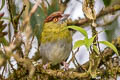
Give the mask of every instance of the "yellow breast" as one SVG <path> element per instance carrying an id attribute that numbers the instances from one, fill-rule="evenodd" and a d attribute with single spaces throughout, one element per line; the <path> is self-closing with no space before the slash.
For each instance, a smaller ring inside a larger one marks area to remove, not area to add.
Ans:
<path id="1" fill-rule="evenodd" d="M 65 39 L 69 42 L 72 42 L 72 36 L 69 30 L 65 29 L 67 30 L 63 30 L 63 28 L 67 26 L 66 23 L 61 24 L 52 22 L 47 22 L 49 23 L 45 23 L 43 29 L 43 31 L 41 37 L 41 43 L 52 42 L 57 41 L 55 40 L 60 40 Z"/>

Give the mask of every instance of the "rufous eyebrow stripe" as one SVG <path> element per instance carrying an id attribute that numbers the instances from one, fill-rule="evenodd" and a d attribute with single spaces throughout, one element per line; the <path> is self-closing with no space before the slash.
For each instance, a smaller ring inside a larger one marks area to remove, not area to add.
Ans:
<path id="1" fill-rule="evenodd" d="M 56 11 L 58 12 L 55 12 L 50 15 L 46 18 L 44 22 L 48 22 L 53 21 L 54 18 L 58 18 L 62 17 L 62 14 L 64 14 L 60 11 Z"/>

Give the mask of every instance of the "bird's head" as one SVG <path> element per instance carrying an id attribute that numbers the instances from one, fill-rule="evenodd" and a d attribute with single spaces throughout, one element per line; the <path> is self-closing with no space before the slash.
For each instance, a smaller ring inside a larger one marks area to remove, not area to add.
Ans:
<path id="1" fill-rule="evenodd" d="M 67 30 L 63 30 L 65 26 L 66 28 L 67 24 L 68 23 L 64 22 L 68 17 L 69 15 L 68 14 L 64 14 L 61 12 L 55 12 L 53 13 L 45 19 L 44 24 L 45 22 L 42 34 L 41 41 L 43 43 L 50 42 L 54 41 L 53 42 L 57 40 L 61 40 L 65 39 L 69 41 L 68 42 L 72 40 L 70 36 L 71 36 L 71 35 L 70 31 L 66 29 Z"/>
<path id="2" fill-rule="evenodd" d="M 44 22 L 47 23 L 47 22 L 51 22 L 51 21 L 55 23 L 61 23 L 66 20 L 69 16 L 69 14 L 63 14 L 62 12 L 58 11 L 56 12 L 55 12 L 50 15 L 46 18 Z"/>

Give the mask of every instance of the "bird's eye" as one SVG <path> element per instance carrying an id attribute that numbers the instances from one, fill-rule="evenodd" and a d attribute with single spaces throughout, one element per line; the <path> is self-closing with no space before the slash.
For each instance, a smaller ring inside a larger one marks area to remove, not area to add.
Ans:
<path id="1" fill-rule="evenodd" d="M 53 22 L 57 22 L 58 20 L 59 19 L 55 18 L 54 17 Z"/>

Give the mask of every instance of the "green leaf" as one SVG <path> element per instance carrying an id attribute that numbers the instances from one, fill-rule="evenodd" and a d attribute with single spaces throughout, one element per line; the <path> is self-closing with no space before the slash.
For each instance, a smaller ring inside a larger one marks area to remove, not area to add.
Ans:
<path id="1" fill-rule="evenodd" d="M 4 44 L 2 45 L 8 46 L 9 43 L 8 42 L 3 36 L 1 39 L 0 37 L 0 43 Z"/>
<path id="2" fill-rule="evenodd" d="M 44 21 L 46 17 L 44 11 L 41 7 L 38 7 L 37 11 L 33 14 L 30 20 L 30 23 L 32 27 L 32 29 L 34 33 L 33 33 L 37 38 L 39 43 L 40 39 L 40 37 L 44 23 Z M 33 6 L 32 3 L 31 6 Z"/>
<path id="3" fill-rule="evenodd" d="M 2 8 L 3 8 L 5 4 L 5 0 L 2 0 L 2 4 L 0 10 L 2 10 Z"/>
<path id="4" fill-rule="evenodd" d="M 90 45 L 89 47 L 90 43 L 89 45 L 89 40 L 90 39 L 86 38 L 84 40 L 86 48 L 87 48 L 88 51 L 89 49 Z"/>
<path id="5" fill-rule="evenodd" d="M 83 34 L 87 39 L 88 37 L 88 35 L 85 29 L 82 28 L 77 26 L 69 26 L 65 27 L 65 29 L 70 28 L 78 31 Z"/>
<path id="6" fill-rule="evenodd" d="M 105 6 L 109 6 L 111 4 L 111 0 L 103 0 Z"/>
<path id="7" fill-rule="evenodd" d="M 95 34 L 95 36 L 90 38 L 90 39 L 85 38 L 85 45 L 87 48 L 88 49 L 89 49 L 93 42 L 96 36 Z"/>
<path id="8" fill-rule="evenodd" d="M 112 50 L 113 48 L 113 50 L 116 54 L 117 55 L 119 56 L 119 54 L 115 46 L 111 43 L 107 41 L 99 41 L 99 43 L 101 43 L 111 48 Z"/>
<path id="9" fill-rule="evenodd" d="M 59 4 L 59 0 L 52 0 L 52 2 L 50 6 L 49 4 L 47 11 L 47 15 L 49 15 L 54 12 L 59 11 L 60 7 Z"/>
<path id="10" fill-rule="evenodd" d="M 89 39 L 85 37 L 85 39 L 84 40 L 80 40 L 76 41 L 73 47 L 73 49 L 75 49 L 83 45 L 85 45 L 87 49 L 89 49 L 93 42 L 95 37 L 97 36 L 95 36 Z"/>
<path id="11" fill-rule="evenodd" d="M 84 40 L 79 40 L 77 41 L 76 41 L 73 47 L 73 49 L 75 49 L 83 45 L 85 45 L 85 44 Z"/>

